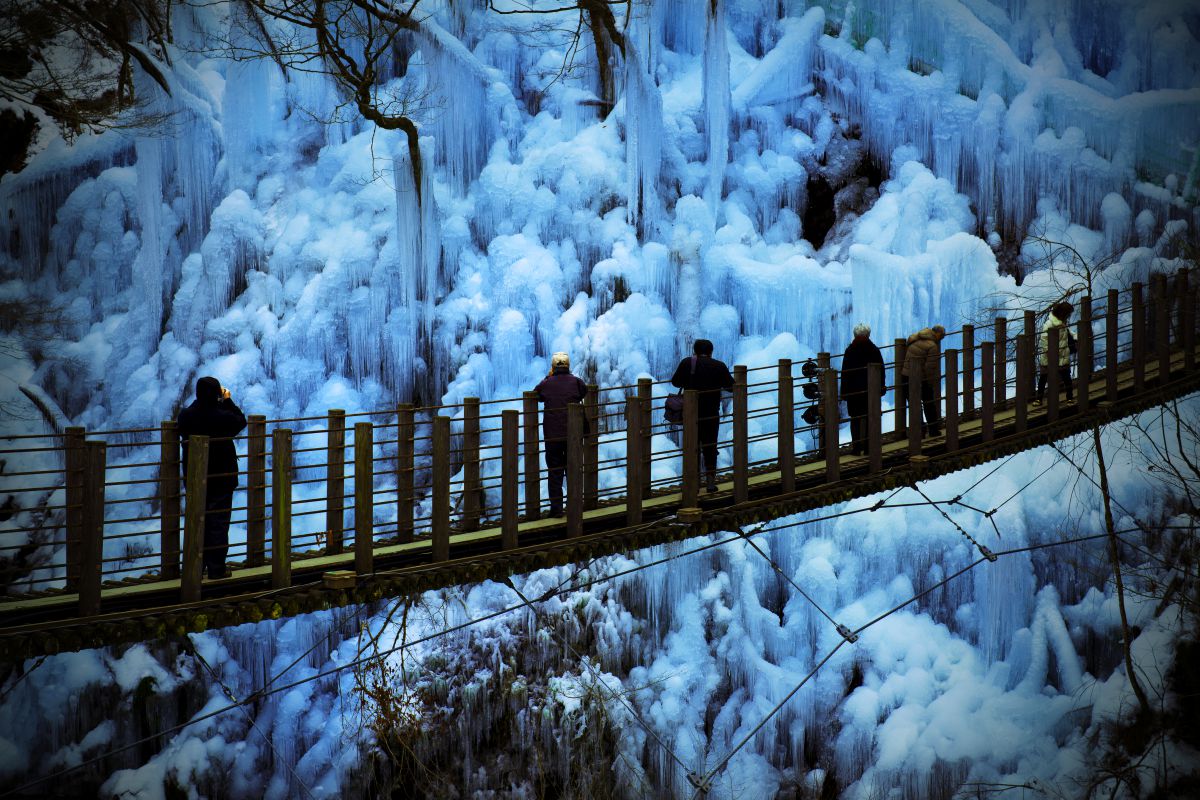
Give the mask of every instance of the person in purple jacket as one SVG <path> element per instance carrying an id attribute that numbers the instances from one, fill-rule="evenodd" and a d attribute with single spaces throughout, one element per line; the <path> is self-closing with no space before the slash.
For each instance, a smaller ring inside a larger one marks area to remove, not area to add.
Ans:
<path id="1" fill-rule="evenodd" d="M 544 407 L 543 418 L 543 436 L 545 443 L 545 455 L 548 474 L 548 491 L 550 502 L 550 516 L 563 516 L 563 483 L 565 475 L 568 428 L 568 404 L 581 402 L 588 393 L 587 385 L 571 373 L 569 355 L 564 352 L 555 352 L 552 357 L 550 374 L 537 385 L 535 390 Z"/>

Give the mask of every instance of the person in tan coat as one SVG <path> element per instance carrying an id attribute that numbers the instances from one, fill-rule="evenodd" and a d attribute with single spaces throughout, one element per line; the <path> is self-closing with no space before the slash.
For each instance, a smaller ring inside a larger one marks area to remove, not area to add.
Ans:
<path id="1" fill-rule="evenodd" d="M 941 435 L 940 418 L 937 396 L 937 389 L 940 378 L 940 342 L 945 335 L 945 328 L 940 325 L 935 325 L 930 328 L 923 329 L 909 336 L 902 371 L 902 381 L 904 398 L 910 397 L 909 380 L 914 379 L 920 380 L 920 393 L 924 418 L 924 434 L 930 436 Z"/>
<path id="2" fill-rule="evenodd" d="M 1068 323 L 1073 311 L 1072 303 L 1062 301 L 1053 306 L 1042 328 L 1039 338 L 1039 374 L 1036 395 L 1036 402 L 1042 402 L 1048 378 L 1049 370 L 1053 368 L 1058 370 L 1061 386 L 1065 389 L 1067 401 L 1073 401 L 1073 389 L 1070 370 L 1070 354 L 1072 339 Z M 1049 331 L 1053 329 L 1058 329 L 1058 354 L 1049 354 Z"/>

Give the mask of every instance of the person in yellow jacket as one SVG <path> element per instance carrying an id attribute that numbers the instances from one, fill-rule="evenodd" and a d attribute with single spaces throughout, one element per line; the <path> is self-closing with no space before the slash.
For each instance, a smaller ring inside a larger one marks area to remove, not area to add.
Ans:
<path id="1" fill-rule="evenodd" d="M 1035 401 L 1042 402 L 1050 368 L 1057 368 L 1061 384 L 1065 389 L 1067 401 L 1073 400 L 1073 390 L 1070 371 L 1070 356 L 1072 339 L 1068 323 L 1073 311 L 1072 303 L 1062 301 L 1053 306 L 1042 328 L 1039 339 L 1039 374 Z M 1050 354 L 1049 333 L 1053 329 L 1059 329 L 1057 354 Z"/>
<path id="2" fill-rule="evenodd" d="M 940 421 L 941 423 L 937 391 L 940 378 L 940 341 L 945 337 L 945 328 L 939 324 L 923 329 L 908 337 L 904 363 L 902 369 L 904 398 L 909 398 L 909 379 L 916 379 L 920 381 L 920 394 L 925 422 L 924 433 L 930 436 L 937 436 L 941 434 Z"/>

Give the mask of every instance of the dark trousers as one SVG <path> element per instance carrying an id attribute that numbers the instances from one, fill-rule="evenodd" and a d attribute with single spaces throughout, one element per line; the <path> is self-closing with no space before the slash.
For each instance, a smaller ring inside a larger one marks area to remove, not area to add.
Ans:
<path id="1" fill-rule="evenodd" d="M 1060 386 L 1065 389 L 1067 401 L 1073 400 L 1073 389 L 1070 366 L 1066 365 L 1058 367 Z M 1043 400 L 1045 388 L 1048 382 L 1049 366 L 1045 365 L 1040 367 L 1036 393 L 1036 397 L 1039 402 Z"/>
<path id="2" fill-rule="evenodd" d="M 926 432 L 932 435 L 939 435 L 941 418 L 938 400 L 934 383 L 926 380 L 920 380 L 920 396 Z M 911 396 L 909 378 L 905 375 L 902 380 L 902 390 L 906 404 Z"/>
<path id="3" fill-rule="evenodd" d="M 852 452 L 862 454 L 867 453 L 868 441 L 867 398 L 865 393 L 856 393 L 846 396 L 847 411 L 850 418 L 850 427 L 852 438 Z"/>
<path id="4" fill-rule="evenodd" d="M 563 506 L 563 487 L 566 470 L 567 458 L 567 443 L 563 441 L 547 441 L 545 447 L 545 457 L 548 474 L 548 491 L 551 514 L 561 513 Z"/>
<path id="5" fill-rule="evenodd" d="M 698 420 L 698 439 L 705 472 L 715 472 L 717 466 L 718 450 L 719 418 L 714 414 L 712 418 Z"/>
<path id="6" fill-rule="evenodd" d="M 219 479 L 211 479 L 208 484 L 206 496 L 202 562 L 204 571 L 210 578 L 222 578 L 227 573 L 225 564 L 228 551 L 228 532 L 230 524 L 232 503 L 236 482 Z"/>

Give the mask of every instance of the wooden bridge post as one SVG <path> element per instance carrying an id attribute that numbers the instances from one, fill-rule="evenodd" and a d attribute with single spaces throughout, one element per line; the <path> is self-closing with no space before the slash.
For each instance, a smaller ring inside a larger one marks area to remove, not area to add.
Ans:
<path id="1" fill-rule="evenodd" d="M 908 452 L 910 456 L 920 454 L 921 452 L 924 429 L 923 422 L 923 407 L 921 393 L 922 374 L 911 374 L 922 370 L 924 365 L 914 362 L 907 380 L 908 394 L 907 399 L 908 415 L 907 428 Z"/>
<path id="2" fill-rule="evenodd" d="M 520 417 L 518 410 L 513 409 L 502 410 L 501 477 L 501 545 L 503 549 L 513 549 L 518 545 L 518 486 L 520 477 L 519 473 L 518 452 Z"/>
<path id="3" fill-rule="evenodd" d="M 66 586 L 69 591 L 78 588 L 80 565 L 80 549 L 83 545 L 84 538 L 83 525 L 83 510 L 86 461 L 85 450 L 85 428 L 74 426 L 65 428 L 64 440 L 66 522 Z"/>
<path id="4" fill-rule="evenodd" d="M 903 373 L 907 346 L 905 338 L 895 338 L 894 343 L 894 361 L 893 374 L 894 384 L 893 388 L 894 398 L 894 431 L 897 436 L 903 436 L 907 430 L 906 419 L 906 403 L 907 399 L 904 388 Z"/>
<path id="5" fill-rule="evenodd" d="M 653 406 L 653 381 L 649 378 L 639 378 L 637 384 L 637 394 L 641 416 L 641 429 L 642 442 L 639 450 L 642 461 L 641 474 L 642 485 L 641 492 L 643 498 L 649 498 L 651 491 L 652 462 Z"/>
<path id="6" fill-rule="evenodd" d="M 432 559 L 434 563 L 449 560 L 450 513 L 451 509 L 450 494 L 451 459 L 450 448 L 450 417 L 439 415 L 432 420 L 432 505 L 431 509 Z"/>
<path id="7" fill-rule="evenodd" d="M 1197 310 L 1196 305 L 1198 292 L 1196 287 L 1190 287 L 1182 301 L 1181 312 L 1181 336 L 1184 353 L 1184 369 L 1190 373 L 1196 369 L 1195 351 Z"/>
<path id="8" fill-rule="evenodd" d="M 1176 301 L 1175 326 L 1174 339 L 1181 343 L 1184 337 L 1185 313 L 1185 306 L 1190 296 L 1189 287 L 1189 270 L 1185 267 L 1176 273 L 1174 290 L 1173 294 Z"/>
<path id="9" fill-rule="evenodd" d="M 1023 311 L 1023 333 L 1030 337 L 1031 341 L 1036 342 L 1038 333 L 1036 321 L 1036 312 L 1030 308 Z"/>
<path id="10" fill-rule="evenodd" d="M 583 404 L 585 428 L 582 440 L 583 446 L 583 508 L 591 510 L 597 507 L 599 498 L 598 480 L 599 466 L 599 386 L 595 384 L 587 384 L 588 391 Z"/>
<path id="11" fill-rule="evenodd" d="M 374 485 L 373 429 L 370 422 L 357 422 L 354 427 L 354 456 L 355 460 L 354 479 L 355 535 L 354 542 L 355 570 L 358 575 L 369 575 L 373 572 L 374 514 Z"/>
<path id="12" fill-rule="evenodd" d="M 1059 394 L 1062 388 L 1059 372 L 1059 352 L 1061 337 L 1065 334 L 1066 328 L 1053 327 L 1047 331 L 1047 358 L 1046 393 L 1045 397 L 1047 422 L 1053 422 L 1057 420 L 1059 413 Z"/>
<path id="13" fill-rule="evenodd" d="M 463 458 L 463 490 L 461 526 L 462 530 L 471 531 L 478 529 L 480 521 L 482 486 L 480 479 L 480 400 L 476 397 L 464 397 L 463 402 L 463 431 L 462 436 Z"/>
<path id="14" fill-rule="evenodd" d="M 748 398 L 747 367 L 743 365 L 735 365 L 733 372 L 734 381 L 732 403 L 732 426 L 733 448 L 732 456 L 733 472 L 733 494 L 735 503 L 745 502 L 748 498 L 748 472 L 749 468 L 748 449 Z"/>
<path id="15" fill-rule="evenodd" d="M 1119 345 L 1119 292 L 1115 289 L 1110 289 L 1107 294 L 1107 303 L 1105 311 L 1105 383 L 1106 387 L 1105 396 L 1107 401 L 1114 402 L 1118 399 L 1118 366 L 1120 362 Z"/>
<path id="16" fill-rule="evenodd" d="M 1152 320 L 1153 325 L 1158 373 L 1158 385 L 1162 386 L 1169 382 L 1171 369 L 1170 340 L 1170 333 L 1172 317 L 1172 302 L 1167 290 L 1167 279 L 1164 274 L 1158 273 L 1153 276 L 1152 283 L 1155 299 L 1155 313 Z"/>
<path id="17" fill-rule="evenodd" d="M 884 368 L 882 364 L 872 362 L 867 365 L 867 415 L 866 419 L 867 433 L 867 442 L 869 461 L 869 471 L 874 474 L 882 470 L 882 414 L 881 405 Z"/>
<path id="18" fill-rule="evenodd" d="M 994 435 L 994 420 L 995 394 L 993 385 L 995 373 L 994 367 L 995 349 L 995 343 L 986 341 L 981 343 L 981 368 L 980 372 L 981 380 L 980 405 L 981 441 L 990 442 Z"/>
<path id="19" fill-rule="evenodd" d="M 1080 319 L 1078 323 L 1077 348 L 1077 359 L 1076 402 L 1079 413 L 1086 413 L 1090 408 L 1090 388 L 1094 367 L 1093 315 L 1092 306 L 1092 298 L 1088 296 L 1080 300 Z"/>
<path id="20" fill-rule="evenodd" d="M 186 495 L 181 580 L 180 588 L 182 602 L 194 602 L 199 600 L 203 565 L 204 532 L 206 512 L 208 467 L 210 443 L 208 436 L 193 435 L 188 437 L 188 455 L 186 467 L 187 472 L 185 489 Z"/>
<path id="21" fill-rule="evenodd" d="M 535 520 L 540 518 L 540 450 L 538 407 L 539 401 L 537 393 L 533 391 L 524 391 L 523 396 L 524 468 L 525 514 L 527 520 Z"/>
<path id="22" fill-rule="evenodd" d="M 272 589 L 288 588 L 291 584 L 292 495 L 292 430 L 278 427 L 272 433 L 272 545 L 271 549 Z"/>
<path id="23" fill-rule="evenodd" d="M 838 372 L 831 368 L 826 368 L 821 373 L 824 384 L 822 395 L 823 410 L 822 419 L 826 482 L 831 483 L 840 480 L 839 434 L 840 422 L 838 387 Z"/>
<path id="24" fill-rule="evenodd" d="M 248 419 L 247 438 L 247 552 L 246 567 L 262 567 L 266 562 L 266 473 L 266 418 L 262 415 L 250 415 Z"/>
<path id="25" fill-rule="evenodd" d="M 697 508 L 700 472 L 700 455 L 698 421 L 698 396 L 696 390 L 688 389 L 684 391 L 684 412 L 682 424 L 681 504 L 681 508 L 693 509 Z"/>
<path id="26" fill-rule="evenodd" d="M 585 409 L 580 403 L 567 403 L 568 425 L 566 448 L 566 513 L 567 535 L 572 538 L 582 535 L 582 527 L 584 504 L 584 481 L 583 466 L 585 443 Z"/>
<path id="27" fill-rule="evenodd" d="M 641 475 L 642 463 L 640 451 L 642 443 L 641 427 L 642 417 L 639 399 L 635 396 L 628 396 L 625 401 L 626 443 L 626 524 L 630 526 L 641 524 L 642 518 L 642 498 L 641 494 L 642 480 Z"/>
<path id="28" fill-rule="evenodd" d="M 100 613 L 103 572 L 104 505 L 105 499 L 106 443 L 102 441 L 86 441 L 84 448 L 84 474 L 82 520 L 82 531 L 83 537 L 79 551 L 79 612 L 81 616 L 91 616 Z"/>
<path id="29" fill-rule="evenodd" d="M 794 386 L 792 372 L 792 363 L 790 359 L 778 359 L 778 373 L 777 444 L 778 460 L 781 478 L 781 492 L 788 493 L 795 490 L 795 446 L 794 423 Z"/>
<path id="30" fill-rule="evenodd" d="M 397 503 L 398 543 L 412 543 L 414 536 L 414 518 L 415 496 L 414 488 L 415 468 L 415 415 L 413 403 L 405 403 L 397 405 L 397 451 L 395 467 L 395 476 L 397 488 Z"/>
<path id="31" fill-rule="evenodd" d="M 964 324 L 962 331 L 962 380 L 963 398 L 961 407 L 964 414 L 969 414 L 975 410 L 975 352 L 974 325 Z"/>
<path id="32" fill-rule="evenodd" d="M 158 481 L 160 501 L 160 576 L 164 581 L 179 578 L 180 550 L 180 447 L 177 422 L 165 419 L 160 425 L 160 457 Z"/>
<path id="33" fill-rule="evenodd" d="M 1006 401 L 1008 392 L 1007 381 L 1007 354 L 1008 350 L 1007 335 L 1007 319 L 1003 317 L 996 317 L 994 321 L 994 333 L 993 337 L 994 347 L 994 405 L 998 406 Z"/>
<path id="34" fill-rule="evenodd" d="M 959 382 L 958 359 L 959 352 L 955 349 L 951 348 L 944 353 L 945 367 L 945 404 L 946 408 L 945 419 L 946 448 L 949 453 L 958 449 L 959 427 Z"/>
<path id="35" fill-rule="evenodd" d="M 1143 284 L 1134 282 L 1130 290 L 1131 294 L 1132 328 L 1132 353 L 1135 391 L 1139 393 L 1143 391 L 1145 386 L 1145 362 L 1146 320 L 1143 292 Z"/>
<path id="36" fill-rule="evenodd" d="M 1014 405 L 1014 413 L 1015 431 L 1020 432 L 1027 430 L 1028 418 L 1028 404 L 1031 398 L 1032 388 L 1031 352 L 1033 345 L 1031 338 L 1026 334 L 1018 334 L 1016 345 L 1016 381 Z"/>
<path id="37" fill-rule="evenodd" d="M 346 418 L 344 409 L 330 409 L 327 414 L 328 422 L 327 461 L 326 536 L 325 553 L 330 555 L 343 553 L 344 547 L 345 468 L 345 450 Z M 356 463 L 355 478 L 357 487 L 358 465 L 358 429 L 356 424 L 355 433 L 355 457 Z"/>

